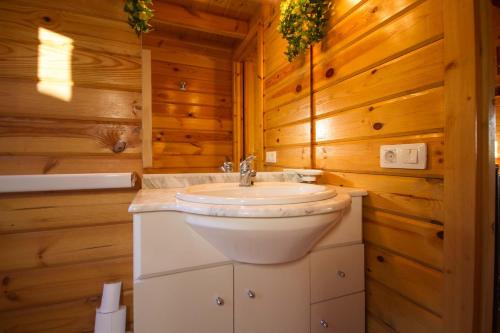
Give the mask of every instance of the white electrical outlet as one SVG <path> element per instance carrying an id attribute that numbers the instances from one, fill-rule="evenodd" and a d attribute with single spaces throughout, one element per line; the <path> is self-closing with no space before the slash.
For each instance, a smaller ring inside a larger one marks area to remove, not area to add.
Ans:
<path id="1" fill-rule="evenodd" d="M 380 147 L 380 166 L 384 168 L 419 169 L 426 169 L 427 159 L 427 147 L 425 143 L 420 143 L 416 144 L 385 145 Z"/>
<path id="2" fill-rule="evenodd" d="M 275 151 L 267 151 L 266 154 L 266 162 L 269 163 L 277 163 L 277 152 Z"/>

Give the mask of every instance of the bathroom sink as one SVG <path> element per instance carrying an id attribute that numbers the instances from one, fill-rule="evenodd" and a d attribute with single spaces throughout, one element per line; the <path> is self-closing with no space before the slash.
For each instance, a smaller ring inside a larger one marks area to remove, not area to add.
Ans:
<path id="1" fill-rule="evenodd" d="M 293 217 L 269 218 L 219 217 L 188 214 L 185 220 L 194 230 L 228 258 L 240 262 L 256 264 L 276 264 L 290 262 L 301 258 L 306 255 L 321 238 L 324 234 L 342 220 L 342 209 L 331 213 L 318 215 Z"/>
<path id="2" fill-rule="evenodd" d="M 236 261 L 257 264 L 275 264 L 296 260 L 306 255 L 325 233 L 341 221 L 344 209 L 348 208 L 351 202 L 351 196 L 345 193 L 337 194 L 333 186 L 280 182 L 259 182 L 250 187 L 240 187 L 238 183 L 215 183 L 190 186 L 176 193 L 177 208 L 187 213 L 185 219 L 189 226 L 228 258 Z"/>
<path id="3" fill-rule="evenodd" d="M 332 198 L 336 196 L 336 192 L 332 187 L 325 185 L 304 184 L 300 183 L 272 182 L 259 182 L 249 187 L 242 187 L 237 183 L 221 183 L 203 184 L 190 186 L 177 193 L 176 197 L 181 200 L 195 203 L 225 205 L 270 205 L 291 204 L 304 203 L 324 200 Z"/>

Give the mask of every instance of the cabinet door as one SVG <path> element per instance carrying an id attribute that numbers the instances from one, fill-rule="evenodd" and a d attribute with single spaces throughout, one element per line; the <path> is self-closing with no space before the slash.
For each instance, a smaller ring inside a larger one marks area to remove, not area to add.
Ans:
<path id="1" fill-rule="evenodd" d="M 310 257 L 311 263 L 311 298 L 313 303 L 357 292 L 364 291 L 364 246 L 361 244 L 356 245 L 327 249 L 313 252 Z"/>
<path id="2" fill-rule="evenodd" d="M 310 317 L 309 268 L 309 261 L 308 257 L 299 261 L 281 265 L 260 265 L 236 264 L 234 270 L 235 296 L 235 333 L 300 333 L 309 332 Z"/>
<path id="3" fill-rule="evenodd" d="M 365 333 L 365 299 L 364 292 L 361 293 L 355 294 L 334 299 L 329 301 L 313 304 L 311 308 L 311 333 Z"/>
<path id="4" fill-rule="evenodd" d="M 136 281 L 134 285 L 134 332 L 139 333 L 229 333 L 233 332 L 233 269 L 231 265 L 217 267 L 175 274 Z"/>

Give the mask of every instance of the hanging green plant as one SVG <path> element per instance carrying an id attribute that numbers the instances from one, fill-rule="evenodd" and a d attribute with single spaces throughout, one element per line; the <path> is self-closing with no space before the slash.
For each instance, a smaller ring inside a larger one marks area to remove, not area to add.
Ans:
<path id="1" fill-rule="evenodd" d="M 328 21 L 328 14 L 331 7 L 331 1 L 325 0 L 282 0 L 280 7 L 280 20 L 278 30 L 283 38 L 288 41 L 288 46 L 285 54 L 290 62 L 297 56 L 304 53 L 311 45 L 321 40 L 325 35 L 325 28 Z"/>
<path id="2" fill-rule="evenodd" d="M 126 0 L 124 8 L 125 11 L 128 15 L 128 23 L 137 34 L 139 36 L 144 33 L 151 31 L 152 27 L 149 22 L 153 16 L 153 11 L 151 8 L 152 4 L 152 0 Z"/>

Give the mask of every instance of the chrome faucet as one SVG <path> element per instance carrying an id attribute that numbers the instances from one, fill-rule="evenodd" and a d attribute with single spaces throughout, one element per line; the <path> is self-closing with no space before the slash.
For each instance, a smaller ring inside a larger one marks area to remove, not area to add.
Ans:
<path id="1" fill-rule="evenodd" d="M 256 159 L 256 155 L 249 155 L 247 158 L 240 163 L 240 181 L 239 186 L 246 187 L 252 186 L 253 182 L 252 177 L 256 177 L 256 171 L 252 169 L 252 162 Z"/>
<path id="2" fill-rule="evenodd" d="M 225 161 L 221 167 L 221 170 L 225 173 L 229 173 L 233 172 L 233 163 L 230 161 Z"/>

